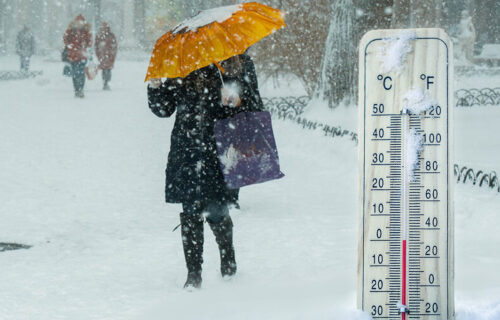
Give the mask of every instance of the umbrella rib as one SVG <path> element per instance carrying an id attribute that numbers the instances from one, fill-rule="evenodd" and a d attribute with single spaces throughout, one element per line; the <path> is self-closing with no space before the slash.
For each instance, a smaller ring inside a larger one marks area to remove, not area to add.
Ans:
<path id="1" fill-rule="evenodd" d="M 200 32 L 199 34 L 203 37 L 205 41 L 201 43 L 207 52 L 210 52 L 210 47 L 207 47 L 210 42 L 210 40 L 205 32 Z M 213 62 L 212 60 L 211 63 Z"/>
<path id="2" fill-rule="evenodd" d="M 278 18 L 274 18 L 255 11 L 246 11 L 247 14 L 253 14 L 257 16 L 258 16 L 258 18 L 266 21 L 272 24 L 278 25 L 280 29 L 286 26 L 286 24 L 284 21 L 284 20 Z"/>
<path id="3" fill-rule="evenodd" d="M 178 34 L 179 38 L 180 36 L 179 42 L 180 40 L 181 45 L 179 45 L 178 54 L 178 65 L 180 70 L 179 70 L 181 75 L 185 74 L 184 73 L 184 71 L 182 69 L 183 56 L 182 58 L 183 51 L 183 47 L 185 42 L 184 35 L 185 34 Z"/>
<path id="4" fill-rule="evenodd" d="M 239 52 L 238 46 L 225 34 L 227 34 L 224 28 L 222 28 L 220 24 L 217 22 L 216 21 L 213 25 L 213 26 L 225 35 L 225 40 L 229 43 L 230 43 L 234 52 Z"/>
<path id="5" fill-rule="evenodd" d="M 205 49 L 203 50 L 207 53 L 205 55 L 201 54 L 200 55 L 200 60 L 199 67 L 202 68 L 207 66 L 213 63 L 213 59 L 207 58 L 209 57 L 210 47 L 208 47 L 210 40 L 207 36 L 205 32 L 202 31 L 205 29 L 200 29 L 200 31 L 196 34 L 203 38 L 204 41 L 199 41 L 198 45 L 202 46 Z"/>
<path id="6" fill-rule="evenodd" d="M 267 10 L 262 10 L 262 8 L 255 8 L 251 6 L 247 7 L 246 10 L 237 11 L 235 14 L 238 14 L 242 12 L 258 14 L 260 16 L 265 17 L 268 19 L 272 19 L 276 21 L 284 21 L 283 17 L 284 17 L 283 11 L 270 7 L 269 6 Z"/>

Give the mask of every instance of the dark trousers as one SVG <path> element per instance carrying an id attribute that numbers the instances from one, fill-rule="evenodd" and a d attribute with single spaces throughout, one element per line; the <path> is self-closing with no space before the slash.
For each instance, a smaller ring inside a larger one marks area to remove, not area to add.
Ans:
<path id="1" fill-rule="evenodd" d="M 239 189 L 231 189 L 227 190 L 227 192 L 229 197 L 228 200 L 230 203 L 234 203 L 234 204 L 238 203 L 239 197 Z"/>
<path id="2" fill-rule="evenodd" d="M 203 203 L 199 201 L 193 201 L 195 202 L 184 203 L 182 204 L 183 210 L 183 214 L 190 215 L 199 215 L 205 213 L 208 221 L 216 224 L 223 220 L 227 216 L 229 216 L 229 210 L 227 205 L 225 202 L 215 201 L 211 201 L 207 203 Z"/>
<path id="3" fill-rule="evenodd" d="M 203 259 L 203 250 L 204 236 L 203 215 L 206 215 L 206 219 L 214 234 L 219 250 L 221 261 L 221 274 L 223 277 L 228 276 L 233 276 L 237 271 L 233 241 L 233 224 L 229 214 L 228 206 L 225 202 L 215 201 L 210 201 L 205 205 L 198 201 L 187 203 L 183 203 L 183 208 L 184 212 L 180 214 L 181 226 L 181 232 L 184 252 L 188 273 L 188 277 L 184 286 L 185 288 L 190 287 L 200 288 L 201 284 L 201 274 Z"/>
<path id="4" fill-rule="evenodd" d="M 111 69 L 103 69 L 102 72 L 102 78 L 104 82 L 105 86 L 111 79 Z"/>
<path id="5" fill-rule="evenodd" d="M 79 61 L 75 62 L 71 62 L 73 84 L 75 92 L 79 92 L 84 90 L 83 89 L 85 84 L 85 71 L 86 61 Z"/>
<path id="6" fill-rule="evenodd" d="M 20 56 L 20 70 L 23 72 L 28 72 L 30 63 L 30 57 L 28 56 Z"/>

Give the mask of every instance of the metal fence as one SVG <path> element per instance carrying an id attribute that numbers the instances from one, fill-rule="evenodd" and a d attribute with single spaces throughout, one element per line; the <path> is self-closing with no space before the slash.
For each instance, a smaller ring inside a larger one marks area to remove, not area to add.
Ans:
<path id="1" fill-rule="evenodd" d="M 309 120 L 301 116 L 310 101 L 309 96 L 288 96 L 282 97 L 263 98 L 265 108 L 270 111 L 273 115 L 279 119 L 288 120 L 295 122 L 300 125 L 305 129 L 315 130 L 319 129 L 323 130 L 326 136 L 337 137 L 349 137 L 354 141 L 358 141 L 357 133 L 342 128 L 342 127 Z M 465 107 L 491 105 L 500 105 L 500 88 L 484 88 L 482 89 L 461 89 L 455 92 L 456 107 Z"/>
<path id="2" fill-rule="evenodd" d="M 279 119 L 288 120 L 295 122 L 300 125 L 305 129 L 316 130 L 323 130 L 326 136 L 335 137 L 342 137 L 346 136 L 357 143 L 358 139 L 357 133 L 349 130 L 344 129 L 340 126 L 336 126 L 331 124 L 327 124 L 317 121 L 313 121 L 301 116 L 311 99 L 307 96 L 287 96 L 281 97 L 263 98 L 265 108 L 271 112 L 273 116 Z M 500 105 L 500 88 L 484 88 L 482 89 L 461 89 L 455 92 L 456 107 L 465 107 L 491 105 Z"/>
<path id="3" fill-rule="evenodd" d="M 455 92 L 455 96 L 456 106 L 459 107 L 483 106 L 488 105 L 500 105 L 500 88 L 485 88 L 481 89 L 460 89 Z"/>
<path id="4" fill-rule="evenodd" d="M 465 167 L 461 167 L 455 163 L 454 168 L 454 174 L 457 179 L 457 183 L 471 183 L 480 187 L 487 187 L 496 191 L 500 193 L 500 182 L 496 172 L 495 171 L 487 172 L 480 170 L 476 170 L 472 168 Z"/>
<path id="5" fill-rule="evenodd" d="M 41 71 L 31 71 L 27 72 L 13 71 L 0 71 L 0 80 L 20 80 L 30 78 L 32 78 L 43 74 L 43 72 Z"/>
<path id="6" fill-rule="evenodd" d="M 263 98 L 263 102 L 266 108 L 270 111 L 285 115 L 289 115 L 296 116 L 302 114 L 310 99 L 308 96 L 297 96 L 299 97 L 291 96 L 281 97 Z"/>
<path id="7" fill-rule="evenodd" d="M 31 246 L 22 244 L 14 243 L 6 243 L 0 242 L 0 252 L 12 250 L 24 249 L 28 249 L 32 247 Z"/>
<path id="8" fill-rule="evenodd" d="M 300 125 L 303 129 L 314 130 L 322 130 L 326 136 L 333 137 L 347 137 L 358 143 L 358 138 L 357 133 L 343 129 L 339 126 L 335 126 L 322 123 L 318 121 L 311 121 L 301 116 L 309 102 L 309 97 L 305 96 L 297 97 L 285 97 L 263 98 L 264 105 L 271 113 L 275 118 L 292 121 Z M 454 164 L 454 173 L 457 183 L 471 183 L 480 187 L 487 187 L 500 193 L 500 181 L 495 171 L 488 172 Z M 456 92 L 457 102 L 457 106 L 469 106 L 465 103 L 472 103 L 469 105 L 477 105 L 500 104 L 499 97 L 500 88 L 494 89 L 482 89 L 460 90 Z"/>
<path id="9" fill-rule="evenodd" d="M 465 107 L 491 105 L 500 105 L 500 88 L 487 88 L 477 89 L 473 88 L 471 89 L 460 89 L 455 92 L 455 103 L 456 107 Z M 302 114 L 310 99 L 308 96 L 289 96 L 285 97 L 281 97 L 263 98 L 266 109 L 273 110 L 281 114 L 297 116 Z"/>
<path id="10" fill-rule="evenodd" d="M 285 97 L 263 98 L 265 108 L 270 111 L 273 117 L 283 120 L 286 120 L 294 122 L 299 125 L 304 129 L 313 130 L 322 130 L 325 136 L 332 137 L 347 137 L 351 140 L 357 143 L 358 139 L 357 133 L 349 130 L 344 129 L 340 126 L 335 126 L 330 124 L 326 124 L 318 121 L 309 120 L 306 118 L 301 116 L 305 108 L 309 102 L 309 97 L 305 96 L 294 97 L 288 96 L 290 97 Z"/>

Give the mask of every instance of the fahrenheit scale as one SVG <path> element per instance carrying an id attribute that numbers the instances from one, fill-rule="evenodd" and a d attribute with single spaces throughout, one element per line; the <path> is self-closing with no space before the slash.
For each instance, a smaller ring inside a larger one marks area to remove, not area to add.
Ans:
<path id="1" fill-rule="evenodd" d="M 358 278 L 358 306 L 371 315 L 373 319 L 454 319 L 454 290 L 452 159 L 452 76 L 453 70 L 451 41 L 442 29 L 408 29 L 404 30 L 376 30 L 368 32 L 361 41 L 359 52 L 359 128 L 360 232 Z"/>

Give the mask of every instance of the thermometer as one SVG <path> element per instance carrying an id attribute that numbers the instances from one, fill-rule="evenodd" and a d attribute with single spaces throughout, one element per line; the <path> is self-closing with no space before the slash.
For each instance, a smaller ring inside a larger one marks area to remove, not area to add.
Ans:
<path id="1" fill-rule="evenodd" d="M 372 30 L 361 39 L 359 54 L 359 226 L 358 307 L 376 319 L 454 319 L 453 201 L 452 120 L 453 103 L 452 98 L 453 55 L 451 41 L 442 29 L 408 29 L 404 30 Z"/>

